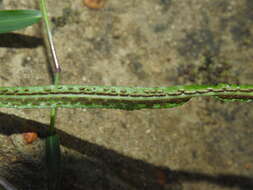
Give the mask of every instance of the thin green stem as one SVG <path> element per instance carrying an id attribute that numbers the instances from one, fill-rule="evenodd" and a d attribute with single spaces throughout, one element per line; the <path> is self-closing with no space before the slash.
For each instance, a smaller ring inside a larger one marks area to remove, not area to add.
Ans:
<path id="1" fill-rule="evenodd" d="M 50 29 L 50 25 L 48 16 L 47 11 L 48 13 L 47 8 L 45 0 L 40 0 L 40 8 L 42 12 L 43 20 L 44 20 L 45 28 L 47 35 L 48 40 L 50 49 L 52 54 L 54 66 L 55 68 L 55 72 L 57 73 L 61 71 L 61 68 L 59 63 L 57 57 L 53 41 L 52 34 Z"/>
<path id="2" fill-rule="evenodd" d="M 47 34 L 48 41 L 50 49 L 53 58 L 54 68 L 55 66 L 54 75 L 54 85 L 60 84 L 59 83 L 60 79 L 60 75 L 61 69 L 60 65 L 58 61 L 55 49 L 53 41 L 52 33 L 51 32 L 49 20 L 48 16 L 48 12 L 45 0 L 40 0 L 40 7 L 41 9 L 44 22 L 45 29 Z M 57 108 L 52 108 L 51 111 L 50 118 L 51 116 L 50 130 L 51 134 L 54 133 L 54 130 L 56 118 L 57 112 Z"/>
<path id="3" fill-rule="evenodd" d="M 60 144 L 60 140 L 58 135 L 56 134 L 55 125 L 57 113 L 57 108 L 55 107 L 51 109 L 50 118 L 50 122 L 49 135 L 46 140 L 46 153 L 48 172 L 48 189 L 51 190 L 55 190 L 59 189 L 60 185 L 61 171 L 61 165 L 60 163 L 61 159 Z M 54 85 L 58 85 L 60 80 L 60 76 L 61 68 L 57 58 L 56 52 L 55 50 L 52 36 L 48 17 L 46 4 L 45 0 L 40 0 L 40 9 L 41 9 L 44 22 L 44 25 L 46 32 L 49 45 L 52 56 L 55 69 L 53 71 L 54 77 L 53 75 L 54 79 L 53 81 Z"/>
<path id="4" fill-rule="evenodd" d="M 57 112 L 57 108 L 53 108 L 51 109 L 50 120 L 50 134 L 54 134 L 55 132 L 55 124 Z M 56 72 L 55 74 L 54 72 L 54 83 L 56 86 L 59 82 L 60 78 L 60 72 Z"/>
<path id="5" fill-rule="evenodd" d="M 51 109 L 50 118 L 50 127 L 49 131 L 52 136 L 55 132 L 55 124 L 57 112 L 57 108 L 53 108 Z"/>
<path id="6" fill-rule="evenodd" d="M 55 72 L 54 75 L 54 82 L 53 80 L 54 85 L 58 85 L 60 82 L 60 73 L 62 72 Z"/>

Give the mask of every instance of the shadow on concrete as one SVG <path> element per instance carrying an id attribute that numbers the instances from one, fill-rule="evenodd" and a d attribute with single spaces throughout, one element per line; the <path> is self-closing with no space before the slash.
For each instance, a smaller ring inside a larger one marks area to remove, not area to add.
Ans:
<path id="1" fill-rule="evenodd" d="M 0 34 L 0 47 L 11 48 L 34 48 L 43 45 L 43 39 L 41 38 L 30 36 L 25 35 L 21 34 L 13 33 L 3 33 L 5 34 Z"/>
<path id="2" fill-rule="evenodd" d="M 253 178 L 247 176 L 226 174 L 210 175 L 202 173 L 180 170 L 172 170 L 166 167 L 158 167 L 143 161 L 122 155 L 113 150 L 104 147 L 78 138 L 68 134 L 63 131 L 58 130 L 62 145 L 71 149 L 79 152 L 87 157 L 87 160 L 76 158 L 62 158 L 69 161 L 67 162 L 74 167 L 75 163 L 79 162 L 78 166 L 80 170 L 86 170 L 87 174 L 84 176 L 76 170 L 71 171 L 71 167 L 63 166 L 63 172 L 62 189 L 68 189 L 77 190 L 85 188 L 86 189 L 99 190 L 103 189 L 118 190 L 122 189 L 165 190 L 178 190 L 183 189 L 182 184 L 185 182 L 189 183 L 204 182 L 230 188 L 238 188 L 242 190 L 248 190 L 253 189 Z M 47 133 L 46 129 L 48 126 L 35 121 L 25 119 L 12 115 L 0 113 L 0 134 L 10 135 L 16 133 L 21 133 L 29 131 L 37 132 L 41 138 L 45 138 Z M 107 181 L 109 180 L 114 181 L 113 183 Z M 80 184 L 75 186 L 74 184 Z"/>

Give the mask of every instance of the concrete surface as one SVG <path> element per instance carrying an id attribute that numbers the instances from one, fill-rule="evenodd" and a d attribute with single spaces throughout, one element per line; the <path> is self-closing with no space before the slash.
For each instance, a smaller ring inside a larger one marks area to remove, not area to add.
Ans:
<path id="1" fill-rule="evenodd" d="M 52 19 L 54 39 L 60 61 L 63 68 L 62 77 L 62 84 L 138 86 L 166 86 L 182 84 L 215 84 L 220 83 L 253 84 L 253 0 L 148 0 L 144 1 L 130 0 L 107 0 L 104 9 L 92 10 L 85 7 L 82 1 L 55 0 L 48 2 L 50 15 Z M 192 100 L 181 107 L 165 110 L 146 110 L 136 111 L 68 109 L 60 109 L 57 124 L 62 141 L 64 163 L 62 189 L 117 190 L 121 189 L 168 190 L 248 190 L 253 189 L 253 116 L 252 103 L 222 103 L 210 98 Z M 49 110 L 22 109 L 1 109 L 0 120 L 0 175 L 6 178 L 20 189 L 46 189 L 45 165 L 43 159 L 44 148 L 43 139 L 49 119 Z M 51 83 L 50 68 L 41 37 L 41 25 L 36 25 L 11 34 L 0 34 L 0 86 L 12 86 L 45 85 Z M 0 7 L 6 9 L 29 8 L 38 8 L 38 2 L 33 0 L 2 0 Z M 27 146 L 22 140 L 22 133 L 30 130 L 39 132 L 41 139 Z"/>

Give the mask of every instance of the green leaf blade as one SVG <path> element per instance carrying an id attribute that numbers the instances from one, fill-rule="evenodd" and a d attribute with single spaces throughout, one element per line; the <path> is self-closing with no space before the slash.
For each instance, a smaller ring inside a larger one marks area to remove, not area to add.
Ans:
<path id="1" fill-rule="evenodd" d="M 60 143 L 60 139 L 58 135 L 56 134 L 50 134 L 46 139 L 46 162 L 48 173 L 48 190 L 55 190 L 60 189 L 61 175 L 61 156 Z"/>
<path id="2" fill-rule="evenodd" d="M 5 33 L 20 29 L 24 28 L 28 26 L 36 23 L 39 22 L 42 16 L 40 11 L 36 10 L 1 10 L 0 13 L 0 33 Z"/>

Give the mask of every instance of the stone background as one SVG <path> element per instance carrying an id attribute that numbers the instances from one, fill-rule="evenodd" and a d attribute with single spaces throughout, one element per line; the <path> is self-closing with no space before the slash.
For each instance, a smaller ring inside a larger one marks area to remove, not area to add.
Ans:
<path id="1" fill-rule="evenodd" d="M 81 0 L 71 1 L 48 0 L 49 9 L 58 56 L 63 69 L 62 76 L 62 84 L 138 86 L 165 86 L 187 84 L 215 84 L 220 83 L 253 84 L 253 0 L 120 0 L 107 0 L 103 9 L 95 10 L 88 9 Z M 146 110 L 136 111 L 68 109 L 60 109 L 57 122 L 58 131 L 62 140 L 63 158 L 63 189 L 117 190 L 121 189 L 170 190 L 253 190 L 253 116 L 252 103 L 222 103 L 210 98 L 198 98 L 178 108 L 163 110 Z M 20 189 L 46 189 L 46 181 L 43 138 L 49 122 L 49 110 L 27 109 L 0 109 L 0 174 Z M 51 72 L 42 38 L 41 25 L 35 25 L 22 30 L 0 36 L 0 86 L 23 86 L 52 84 Z M 0 0 L 0 8 L 8 9 L 38 8 L 38 2 L 33 0 Z M 23 144 L 22 134 L 26 131 L 38 131 L 41 139 L 30 145 Z"/>

